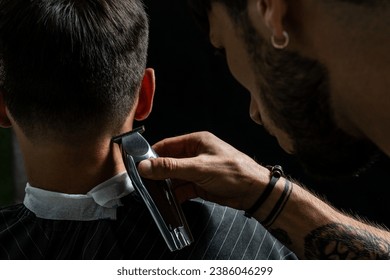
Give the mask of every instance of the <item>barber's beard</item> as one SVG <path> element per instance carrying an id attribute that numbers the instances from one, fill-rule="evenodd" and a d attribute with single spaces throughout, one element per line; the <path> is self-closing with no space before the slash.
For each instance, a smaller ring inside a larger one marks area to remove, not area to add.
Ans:
<path id="1" fill-rule="evenodd" d="M 380 150 L 368 140 L 355 138 L 346 133 L 336 125 L 332 111 L 329 81 L 329 76 L 325 67 L 317 61 L 310 59 L 289 51 L 273 49 L 272 45 L 259 36 L 255 30 L 248 24 L 244 28 L 244 38 L 253 63 L 253 68 L 258 78 L 259 95 L 266 108 L 270 118 L 277 126 L 288 134 L 294 143 L 294 152 L 306 170 L 313 175 L 320 177 L 329 178 L 355 176 L 366 170 L 377 158 Z"/>

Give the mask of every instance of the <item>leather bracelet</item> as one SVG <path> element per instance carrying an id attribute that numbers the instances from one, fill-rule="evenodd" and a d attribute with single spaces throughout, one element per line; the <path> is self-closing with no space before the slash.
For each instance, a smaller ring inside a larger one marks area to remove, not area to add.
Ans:
<path id="1" fill-rule="evenodd" d="M 286 179 L 284 189 L 282 194 L 271 211 L 267 218 L 262 221 L 261 223 L 264 227 L 268 227 L 272 225 L 283 209 L 287 202 L 291 194 L 293 189 L 293 185 L 290 181 Z"/>
<path id="2" fill-rule="evenodd" d="M 252 207 L 250 207 L 246 212 L 245 210 L 244 216 L 251 218 L 254 213 L 255 213 L 257 209 L 259 209 L 269 196 L 274 188 L 277 182 L 281 176 L 284 176 L 284 173 L 282 167 L 278 165 L 274 165 L 276 166 L 267 166 L 267 167 L 271 172 L 271 176 L 270 181 L 258 199 L 254 204 Z"/>

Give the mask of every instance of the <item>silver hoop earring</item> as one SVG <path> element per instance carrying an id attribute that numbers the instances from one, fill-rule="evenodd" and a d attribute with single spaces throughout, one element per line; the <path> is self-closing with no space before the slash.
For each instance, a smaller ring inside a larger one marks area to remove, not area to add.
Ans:
<path id="1" fill-rule="evenodd" d="M 283 49 L 287 47 L 289 43 L 289 36 L 287 32 L 285 31 L 283 31 L 284 41 L 285 42 L 281 43 L 276 42 L 274 35 L 271 36 L 271 42 L 274 48 L 279 49 Z"/>

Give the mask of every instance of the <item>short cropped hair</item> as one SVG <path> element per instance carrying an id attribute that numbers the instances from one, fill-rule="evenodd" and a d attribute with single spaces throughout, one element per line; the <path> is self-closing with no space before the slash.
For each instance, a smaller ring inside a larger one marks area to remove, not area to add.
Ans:
<path id="1" fill-rule="evenodd" d="M 28 137 L 52 137 L 49 139 L 67 142 L 71 136 L 98 136 L 102 130 L 109 129 L 113 131 L 119 130 L 133 106 L 146 66 L 148 42 L 148 19 L 141 0 L 0 0 L 0 84 L 9 112 Z"/>

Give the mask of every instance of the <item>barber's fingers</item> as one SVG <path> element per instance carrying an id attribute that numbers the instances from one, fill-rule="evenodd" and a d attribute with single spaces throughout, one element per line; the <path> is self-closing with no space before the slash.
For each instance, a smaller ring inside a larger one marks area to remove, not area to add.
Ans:
<path id="1" fill-rule="evenodd" d="M 204 152 L 209 150 L 219 139 L 212 134 L 208 132 L 197 132 L 193 133 L 187 134 L 184 135 L 165 139 L 153 145 L 153 147 L 156 151 L 161 157 L 170 157 L 179 158 L 194 157 Z"/>
<path id="2" fill-rule="evenodd" d="M 176 179 L 193 182 L 197 182 L 200 178 L 199 177 L 198 167 L 194 162 L 194 158 L 180 158 L 160 157 L 158 158 L 154 158 L 141 161 L 138 166 L 138 170 L 141 176 L 150 179 L 156 180 L 160 180 L 169 178 Z"/>
<path id="3" fill-rule="evenodd" d="M 217 196 L 211 194 L 205 189 L 198 185 L 201 185 L 208 181 L 207 173 L 201 168 L 194 164 L 194 159 L 186 159 L 164 158 L 159 158 L 149 159 L 140 162 L 138 168 L 140 175 L 153 180 L 161 180 L 171 178 L 175 195 L 179 202 L 182 203 L 190 199 L 201 197 L 206 200 L 210 200 L 223 205 L 224 201 Z"/>

